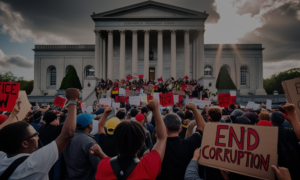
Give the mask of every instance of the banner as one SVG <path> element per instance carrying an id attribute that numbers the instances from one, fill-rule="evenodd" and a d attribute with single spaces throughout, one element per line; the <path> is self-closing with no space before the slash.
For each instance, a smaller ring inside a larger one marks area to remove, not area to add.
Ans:
<path id="1" fill-rule="evenodd" d="M 165 107 L 169 105 L 174 105 L 174 100 L 173 93 L 162 93 L 160 94 L 159 95 L 159 100 L 161 101 L 159 101 L 161 105 Z"/>
<path id="2" fill-rule="evenodd" d="M 282 85 L 287 102 L 295 105 L 295 108 L 298 119 L 300 122 L 300 78 L 295 78 L 295 79 L 283 81 L 282 84 Z"/>
<path id="3" fill-rule="evenodd" d="M 18 98 L 19 91 L 20 85 L 20 83 L 6 82 L 0 82 L 0 111 L 12 111 L 15 105 L 16 101 Z"/>
<path id="4" fill-rule="evenodd" d="M 218 94 L 218 102 L 220 107 L 223 107 L 228 108 L 230 104 L 230 98 L 231 100 L 230 95 L 231 94 Z"/>
<path id="5" fill-rule="evenodd" d="M 201 146 L 201 157 L 199 161 L 200 164 L 207 166 L 253 177 L 260 179 L 275 179 L 275 174 L 271 167 L 271 164 L 277 166 L 277 155 L 278 127 L 257 126 L 251 125 L 235 124 L 213 123 L 206 123 Z"/>
<path id="6" fill-rule="evenodd" d="M 118 103 L 112 102 L 112 107 L 115 108 L 120 108 L 120 103 Z"/>
<path id="7" fill-rule="evenodd" d="M 236 105 L 236 91 L 230 91 L 230 104 L 232 104 Z"/>
<path id="8" fill-rule="evenodd" d="M 86 112 L 86 103 L 81 103 L 81 108 L 82 112 Z"/>
<path id="9" fill-rule="evenodd" d="M 111 107 L 112 100 L 110 99 L 112 98 L 102 98 L 99 100 L 99 104 L 106 105 L 106 106 L 110 106 Z"/>
<path id="10" fill-rule="evenodd" d="M 129 101 L 130 105 L 135 105 L 139 106 L 140 104 L 140 96 L 129 96 Z"/>
<path id="11" fill-rule="evenodd" d="M 66 99 L 57 95 L 55 99 L 53 104 L 59 106 L 59 107 L 63 108 L 66 102 Z"/>
<path id="12" fill-rule="evenodd" d="M 115 96 L 115 102 L 124 102 L 129 103 L 129 97 L 125 96 Z"/>
<path id="13" fill-rule="evenodd" d="M 124 95 L 125 97 L 126 93 L 126 90 L 122 88 L 119 88 L 119 95 Z"/>

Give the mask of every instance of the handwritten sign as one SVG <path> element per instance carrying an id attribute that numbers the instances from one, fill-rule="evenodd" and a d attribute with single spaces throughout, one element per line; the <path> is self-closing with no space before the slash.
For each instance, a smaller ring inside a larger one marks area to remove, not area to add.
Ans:
<path id="1" fill-rule="evenodd" d="M 0 111 L 12 111 L 15 105 L 16 101 L 17 100 L 20 86 L 20 83 L 6 82 L 0 82 Z"/>
<path id="2" fill-rule="evenodd" d="M 129 97 L 125 96 L 115 96 L 115 102 L 124 102 L 129 103 Z"/>
<path id="3" fill-rule="evenodd" d="M 178 103 L 179 101 L 179 95 L 173 95 L 174 103 Z"/>
<path id="4" fill-rule="evenodd" d="M 112 103 L 111 98 L 102 98 L 99 100 L 99 104 L 106 105 L 107 106 L 111 106 L 111 101 Z"/>
<path id="5" fill-rule="evenodd" d="M 112 102 L 112 107 L 115 108 L 120 108 L 120 103 L 118 103 Z"/>
<path id="6" fill-rule="evenodd" d="M 119 95 L 126 95 L 126 90 L 122 88 L 119 88 Z"/>
<path id="7" fill-rule="evenodd" d="M 86 112 L 86 103 L 81 103 L 81 108 L 82 112 Z"/>
<path id="8" fill-rule="evenodd" d="M 130 105 L 135 105 L 139 106 L 140 104 L 140 96 L 131 96 L 130 95 L 129 100 Z"/>
<path id="9" fill-rule="evenodd" d="M 295 78 L 295 79 L 284 81 L 283 80 L 282 85 L 287 102 L 295 105 L 295 108 L 298 119 L 300 122 L 300 78 Z"/>
<path id="10" fill-rule="evenodd" d="M 174 105 L 174 100 L 173 93 L 162 93 L 160 94 L 159 95 L 159 100 L 161 101 L 159 101 L 161 105 L 165 107 L 170 105 Z"/>
<path id="11" fill-rule="evenodd" d="M 277 151 L 278 131 L 278 127 L 272 127 L 236 124 L 210 123 L 206 123 L 201 146 L 202 150 L 199 162 L 202 165 L 233 172 L 261 179 L 275 179 L 275 174 L 270 165 L 277 165 Z"/>
<path id="12" fill-rule="evenodd" d="M 219 106 L 222 107 L 228 108 L 230 104 L 230 98 L 231 100 L 230 95 L 231 94 L 218 94 L 218 98 Z"/>
<path id="13" fill-rule="evenodd" d="M 66 102 L 66 99 L 57 95 L 55 99 L 53 104 L 59 106 L 59 107 L 63 108 Z"/>

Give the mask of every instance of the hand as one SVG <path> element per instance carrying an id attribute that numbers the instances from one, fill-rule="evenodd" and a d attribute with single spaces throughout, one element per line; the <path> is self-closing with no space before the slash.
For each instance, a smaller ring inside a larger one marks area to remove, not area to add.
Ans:
<path id="1" fill-rule="evenodd" d="M 197 109 L 194 103 L 187 103 L 186 106 L 187 109 L 193 110 Z"/>
<path id="2" fill-rule="evenodd" d="M 289 113 L 294 113 L 295 112 L 295 108 L 294 104 L 291 104 L 287 103 L 287 104 L 283 106 L 283 110 L 284 109 L 286 113 L 291 114 Z"/>
<path id="3" fill-rule="evenodd" d="M 197 148 L 194 152 L 194 156 L 193 156 L 192 160 L 199 161 L 201 156 L 201 148 Z"/>
<path id="4" fill-rule="evenodd" d="M 11 114 L 15 116 L 20 112 L 20 107 L 21 101 L 20 100 L 16 100 L 16 103 L 13 110 Z"/>
<path id="5" fill-rule="evenodd" d="M 111 107 L 107 107 L 106 106 L 105 111 L 104 113 L 109 114 L 112 112 L 112 108 Z"/>
<path id="6" fill-rule="evenodd" d="M 158 110 L 159 106 L 158 101 L 154 99 L 153 100 L 146 104 L 146 107 L 151 111 Z"/>
<path id="7" fill-rule="evenodd" d="M 101 159 L 105 158 L 106 157 L 107 157 L 102 150 L 98 144 L 94 144 L 90 149 L 89 151 L 90 153 L 91 154 L 100 158 Z"/>
<path id="8" fill-rule="evenodd" d="M 79 99 L 80 93 L 78 89 L 72 88 L 68 88 L 66 91 L 66 97 L 69 101 L 72 100 L 76 100 L 77 101 Z"/>
<path id="9" fill-rule="evenodd" d="M 96 120 L 100 120 L 101 116 L 97 116 L 93 119 Z"/>
<path id="10" fill-rule="evenodd" d="M 291 177 L 288 169 L 283 167 L 278 167 L 278 168 L 274 165 L 271 166 L 272 168 L 275 172 L 278 179 L 279 180 L 291 180 Z"/>

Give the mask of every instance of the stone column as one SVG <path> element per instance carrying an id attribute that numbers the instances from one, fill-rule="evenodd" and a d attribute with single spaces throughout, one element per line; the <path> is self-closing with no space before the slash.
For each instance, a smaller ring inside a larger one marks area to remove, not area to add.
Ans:
<path id="1" fill-rule="evenodd" d="M 190 74 L 190 58 L 189 43 L 189 31 L 187 30 L 185 30 L 184 35 L 184 76 L 189 76 Z"/>
<path id="2" fill-rule="evenodd" d="M 158 30 L 158 38 L 157 53 L 157 78 L 159 78 L 163 76 L 163 32 L 162 30 Z"/>
<path id="3" fill-rule="evenodd" d="M 100 35 L 99 31 L 94 31 L 96 36 L 95 43 L 95 76 L 98 78 L 100 78 L 100 68 L 99 70 L 100 64 L 99 58 L 100 42 Z"/>
<path id="4" fill-rule="evenodd" d="M 125 34 L 126 34 L 124 30 L 121 30 L 120 33 L 120 65 L 119 63 L 120 71 L 120 75 L 119 80 L 124 79 L 125 79 L 126 75 L 125 77 Z"/>
<path id="5" fill-rule="evenodd" d="M 132 75 L 133 77 L 137 77 L 138 79 L 138 67 L 137 69 L 138 65 L 138 41 L 137 32 L 138 31 L 134 30 L 132 32 Z"/>
<path id="6" fill-rule="evenodd" d="M 144 79 L 149 80 L 149 31 L 147 30 L 145 31 L 144 32 Z"/>
<path id="7" fill-rule="evenodd" d="M 31 95 L 41 95 L 41 89 L 40 91 L 41 82 L 40 84 L 41 80 L 41 70 L 40 66 L 41 68 L 40 62 L 41 64 L 41 59 L 39 58 L 34 58 L 34 87 L 32 93 L 31 91 Z"/>
<path id="8" fill-rule="evenodd" d="M 103 52 L 102 50 L 103 54 L 102 52 L 103 58 L 102 57 L 103 63 L 102 69 L 103 75 L 103 79 L 106 80 L 107 76 L 106 72 L 107 70 L 107 65 L 106 61 L 107 63 L 106 52 L 106 40 L 107 39 L 103 38 L 102 42 Z"/>
<path id="9" fill-rule="evenodd" d="M 256 76 L 258 76 L 258 87 L 255 92 L 256 95 L 267 95 L 267 94 L 263 86 L 263 63 L 262 58 L 256 58 L 258 63 L 258 66 Z M 250 77 L 249 79 L 251 79 Z"/>
<path id="10" fill-rule="evenodd" d="M 113 31 L 108 31 L 108 51 L 107 66 L 107 78 L 108 78 L 113 81 Z"/>
<path id="11" fill-rule="evenodd" d="M 174 77 L 175 81 L 177 79 L 176 76 L 176 31 L 174 30 L 172 31 L 171 32 L 171 70 L 170 68 L 171 73 L 171 77 Z"/>
<path id="12" fill-rule="evenodd" d="M 199 50 L 198 48 L 199 54 L 199 64 L 198 68 L 199 67 L 198 71 L 199 71 L 198 75 L 198 79 L 204 76 L 204 34 L 205 30 L 200 30 L 199 33 L 199 48 L 198 46 Z"/>
<path id="13" fill-rule="evenodd" d="M 102 68 L 103 64 L 103 54 L 102 56 L 103 52 L 102 54 L 103 48 L 103 42 L 101 33 L 99 30 L 99 48 L 98 46 L 99 52 L 99 66 L 97 67 L 99 71 L 99 77 L 97 78 L 103 78 Z"/>
<path id="14" fill-rule="evenodd" d="M 193 65 L 192 63 L 193 69 L 193 79 L 196 79 L 196 68 L 197 70 L 196 65 L 196 48 L 195 44 L 196 46 L 196 41 L 194 37 L 193 40 L 193 59 L 192 57 L 193 61 Z"/>

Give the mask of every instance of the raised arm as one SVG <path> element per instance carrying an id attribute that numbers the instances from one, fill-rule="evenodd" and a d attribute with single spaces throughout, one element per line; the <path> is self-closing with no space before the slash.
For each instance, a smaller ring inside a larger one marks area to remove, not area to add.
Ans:
<path id="1" fill-rule="evenodd" d="M 44 113 L 49 110 L 50 106 L 51 105 L 47 105 L 46 109 L 43 109 L 42 112 Z"/>
<path id="2" fill-rule="evenodd" d="M 186 108 L 192 110 L 195 117 L 196 125 L 197 125 L 197 129 L 202 131 L 202 132 L 204 131 L 205 123 L 204 119 L 203 118 L 197 109 L 194 103 L 187 103 L 186 106 Z"/>
<path id="3" fill-rule="evenodd" d="M 148 109 L 152 111 L 155 119 L 156 128 L 157 132 L 157 143 L 154 145 L 153 150 L 157 151 L 160 156 L 161 160 L 161 162 L 163 161 L 166 147 L 167 135 L 166 128 L 164 123 L 161 117 L 158 103 L 156 100 L 152 100 L 146 105 Z"/>
<path id="4" fill-rule="evenodd" d="M 21 101 L 19 101 L 17 100 L 13 110 L 9 117 L 7 118 L 5 122 L 3 122 L 0 126 L 0 130 L 5 126 L 7 125 L 18 121 L 17 118 L 15 118 L 18 113 L 19 113 L 20 109 L 20 107 Z M 21 121 L 20 119 L 19 121 Z"/>
<path id="5" fill-rule="evenodd" d="M 112 112 L 112 108 L 111 107 L 107 107 L 106 106 L 105 111 L 102 116 L 98 124 L 98 134 L 102 134 L 103 133 L 105 134 L 104 126 L 105 126 L 107 116 Z"/>
<path id="6" fill-rule="evenodd" d="M 58 148 L 59 154 L 62 152 L 65 147 L 73 137 L 75 133 L 76 125 L 76 112 L 77 112 L 76 108 L 77 104 L 75 103 L 73 104 L 69 104 L 69 106 L 68 115 L 66 119 L 61 133 L 57 138 L 56 141 L 55 139 Z M 70 101 L 77 101 L 80 95 L 80 93 L 78 89 L 72 88 L 70 88 L 66 90 L 66 98 Z"/>
<path id="7" fill-rule="evenodd" d="M 295 107 L 294 104 L 287 104 L 283 107 L 286 113 L 287 111 L 288 115 L 289 113 L 290 119 L 287 119 L 292 127 L 293 127 L 299 141 L 300 141 L 300 126 L 298 118 L 295 111 Z"/>

